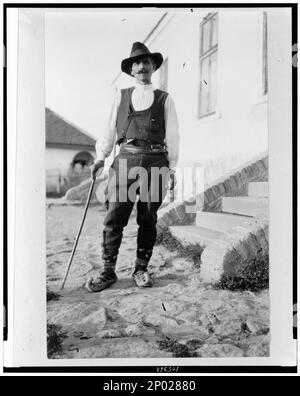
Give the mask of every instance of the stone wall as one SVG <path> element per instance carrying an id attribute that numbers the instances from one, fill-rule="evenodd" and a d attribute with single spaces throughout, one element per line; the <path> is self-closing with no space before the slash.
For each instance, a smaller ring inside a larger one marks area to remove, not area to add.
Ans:
<path id="1" fill-rule="evenodd" d="M 182 202 L 173 202 L 158 211 L 158 232 L 172 225 L 182 225 L 191 224 L 195 221 L 196 215 L 196 211 L 200 210 L 209 211 L 220 211 L 222 197 L 233 196 L 247 195 L 248 183 L 251 182 L 268 181 L 268 153 L 266 152 L 247 162 L 216 180 L 206 185 L 203 192 Z"/>
<path id="2" fill-rule="evenodd" d="M 89 177 L 78 185 L 71 188 L 67 191 L 64 197 L 66 201 L 78 202 L 85 203 L 87 199 L 91 184 L 91 178 Z M 107 184 L 108 174 L 107 172 L 103 172 L 100 177 L 97 178 L 93 190 L 90 203 L 94 203 L 105 204 L 105 192 Z"/>
<path id="3" fill-rule="evenodd" d="M 263 256 L 269 254 L 269 220 L 268 216 L 262 215 L 244 222 L 241 225 L 234 227 L 228 232 L 223 240 L 217 240 L 209 244 L 204 250 L 201 257 L 201 277 L 204 282 L 210 282 L 214 283 L 219 281 L 224 273 L 233 277 L 240 276 L 245 268 L 249 265 L 250 261 L 255 258 L 260 252 Z"/>

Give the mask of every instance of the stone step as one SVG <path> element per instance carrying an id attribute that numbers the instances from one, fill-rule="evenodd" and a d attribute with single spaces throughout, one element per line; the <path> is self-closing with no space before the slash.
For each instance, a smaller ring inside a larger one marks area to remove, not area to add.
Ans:
<path id="1" fill-rule="evenodd" d="M 243 224 L 241 223 L 252 221 L 252 217 L 235 214 L 224 213 L 216 212 L 209 212 L 197 211 L 196 216 L 196 226 L 204 228 L 221 232 L 225 232 L 234 227 Z"/>
<path id="2" fill-rule="evenodd" d="M 205 246 L 213 241 L 219 240 L 223 240 L 225 234 L 222 232 L 205 228 L 203 227 L 199 227 L 195 225 L 189 225 L 185 226 L 170 226 L 169 229 L 173 237 L 179 241 L 185 246 L 190 244 L 194 244 L 198 243 L 201 246 Z"/>
<path id="3" fill-rule="evenodd" d="M 221 210 L 224 212 L 243 215 L 248 216 L 256 216 L 260 214 L 267 214 L 269 210 L 269 202 L 268 198 L 262 197 L 237 196 L 239 197 L 222 197 L 222 203 Z"/>
<path id="4" fill-rule="evenodd" d="M 268 197 L 269 195 L 269 182 L 250 182 L 248 185 L 248 196 L 255 197 Z"/>

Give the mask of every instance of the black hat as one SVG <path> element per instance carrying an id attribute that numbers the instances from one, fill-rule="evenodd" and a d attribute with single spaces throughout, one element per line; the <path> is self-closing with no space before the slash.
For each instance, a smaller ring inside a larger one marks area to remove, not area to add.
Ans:
<path id="1" fill-rule="evenodd" d="M 153 60 L 156 65 L 156 70 L 160 67 L 163 61 L 163 57 L 161 53 L 151 53 L 149 50 L 143 43 L 139 42 L 135 42 L 132 46 L 130 57 L 125 59 L 121 62 L 121 70 L 131 76 L 131 71 L 132 63 L 138 58 L 145 56 L 150 56 Z"/>

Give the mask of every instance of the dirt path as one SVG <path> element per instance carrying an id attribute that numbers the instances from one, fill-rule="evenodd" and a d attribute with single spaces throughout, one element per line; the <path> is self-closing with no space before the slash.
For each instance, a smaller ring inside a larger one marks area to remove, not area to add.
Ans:
<path id="1" fill-rule="evenodd" d="M 101 267 L 101 244 L 102 224 L 105 212 L 94 206 L 89 209 L 83 230 L 64 291 L 59 291 L 82 215 L 83 207 L 77 206 L 52 206 L 46 210 L 47 220 L 47 284 L 50 290 L 61 295 L 59 299 L 48 302 L 48 321 L 62 326 L 67 335 L 63 343 L 63 352 L 58 358 L 120 358 L 192 356 L 213 357 L 268 356 L 269 350 L 269 299 L 267 290 L 255 294 L 251 292 L 232 292 L 224 290 L 216 290 L 210 285 L 201 283 L 200 270 L 189 261 L 168 250 L 163 246 L 156 246 L 151 260 L 150 271 L 154 274 L 155 283 L 153 288 L 141 289 L 134 287 L 131 277 L 135 256 L 136 244 L 136 222 L 133 216 L 125 230 L 117 266 L 118 282 L 100 293 L 89 294 L 83 287 L 87 277 L 96 275 Z"/>

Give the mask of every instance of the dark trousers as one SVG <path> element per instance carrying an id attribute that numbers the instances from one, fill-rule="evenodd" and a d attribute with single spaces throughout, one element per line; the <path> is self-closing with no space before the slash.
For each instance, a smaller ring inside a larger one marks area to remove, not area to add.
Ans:
<path id="1" fill-rule="evenodd" d="M 167 192 L 168 172 L 168 161 L 165 153 L 129 153 L 121 149 L 119 155 L 116 157 L 110 169 L 108 186 L 107 191 L 107 207 L 108 211 L 104 221 L 103 240 L 102 244 L 103 250 L 103 257 L 106 261 L 115 262 L 118 254 L 120 245 L 122 240 L 123 230 L 128 223 L 129 218 L 136 200 L 137 200 L 137 222 L 138 226 L 137 241 L 137 258 L 148 262 L 151 257 L 153 247 L 156 241 L 156 234 L 157 212 Z"/>

